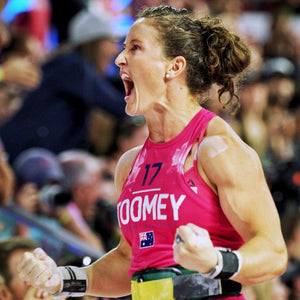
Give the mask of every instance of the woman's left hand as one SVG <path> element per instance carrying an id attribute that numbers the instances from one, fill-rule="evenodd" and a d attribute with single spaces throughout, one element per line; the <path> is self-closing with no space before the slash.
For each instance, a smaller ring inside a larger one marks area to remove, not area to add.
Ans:
<path id="1" fill-rule="evenodd" d="M 179 264 L 185 268 L 191 270 L 195 270 L 203 274 L 210 272 L 217 264 L 218 260 L 216 251 L 213 245 L 207 230 L 190 223 L 189 224 L 180 226 L 176 232 L 175 240 L 173 245 L 174 253 L 174 260 Z"/>

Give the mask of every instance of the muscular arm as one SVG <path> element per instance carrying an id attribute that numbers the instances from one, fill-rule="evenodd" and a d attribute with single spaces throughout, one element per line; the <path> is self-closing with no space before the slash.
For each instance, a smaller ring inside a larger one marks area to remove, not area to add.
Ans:
<path id="1" fill-rule="evenodd" d="M 286 267 L 287 257 L 285 245 L 281 231 L 279 216 L 270 192 L 267 185 L 258 155 L 249 147 L 234 133 L 232 129 L 221 120 L 217 118 L 212 121 L 207 130 L 207 137 L 201 142 L 199 157 L 199 169 L 204 171 L 208 179 L 215 187 L 220 200 L 221 207 L 227 217 L 234 227 L 243 238 L 245 243 L 239 250 L 243 260 L 242 271 L 233 279 L 244 284 L 256 284 L 273 278 L 283 273 Z M 215 128 L 222 128 L 220 132 L 215 132 Z"/>
<path id="2" fill-rule="evenodd" d="M 88 294 L 93 295 L 98 295 L 112 297 L 126 295 L 130 294 L 130 285 L 131 277 L 127 274 L 130 267 L 131 259 L 131 248 L 123 236 L 121 238 L 119 245 L 103 257 L 98 260 L 90 266 L 85 268 L 89 279 L 89 283 Z M 138 147 L 126 152 L 120 159 L 117 165 L 115 174 L 115 183 L 118 195 L 119 196 L 126 178 L 130 170 L 132 163 L 140 148 Z"/>
<path id="3" fill-rule="evenodd" d="M 85 268 L 88 276 L 89 281 L 89 285 L 87 293 L 90 295 L 99 296 L 104 296 L 111 297 L 122 296 L 130 294 L 130 282 L 131 278 L 128 274 L 129 267 L 130 267 L 131 249 L 126 240 L 122 237 L 119 245 L 104 256 L 91 265 Z"/>
<path id="4" fill-rule="evenodd" d="M 131 278 L 128 274 L 131 262 L 131 247 L 122 236 L 119 245 L 91 265 L 84 268 L 88 278 L 88 287 L 87 294 L 91 295 L 100 296 L 116 297 L 130 294 L 130 284 Z M 42 249 L 38 248 L 32 252 L 34 253 L 26 252 L 17 267 L 21 279 L 33 286 L 40 288 L 53 294 L 58 292 L 61 288 L 61 275 L 55 263 Z M 125 179 L 130 169 L 133 160 L 137 153 L 138 149 L 130 151 L 121 158 L 118 164 L 116 174 L 116 185 L 118 193 L 120 194 Z"/>

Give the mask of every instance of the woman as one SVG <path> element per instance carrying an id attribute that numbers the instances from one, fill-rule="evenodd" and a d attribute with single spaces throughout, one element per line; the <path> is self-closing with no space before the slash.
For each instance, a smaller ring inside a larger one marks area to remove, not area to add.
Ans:
<path id="1" fill-rule="evenodd" d="M 130 116 L 143 114 L 149 127 L 149 137 L 143 146 L 128 151 L 121 157 L 116 170 L 116 186 L 119 194 L 118 211 L 119 223 L 123 234 L 119 246 L 87 268 L 63 267 L 56 268 L 55 262 L 48 263 L 49 258 L 40 248 L 32 255 L 28 252 L 19 266 L 21 278 L 52 292 L 69 292 L 78 296 L 81 292 L 93 295 L 120 296 L 132 293 L 132 299 L 201 299 L 212 295 L 214 299 L 245 299 L 240 293 L 240 284 L 254 284 L 269 280 L 284 272 L 286 266 L 287 256 L 277 212 L 267 186 L 257 154 L 245 144 L 224 121 L 198 105 L 198 98 L 215 83 L 221 86 L 219 93 L 221 101 L 224 93 L 229 94 L 228 104 L 236 101 L 233 78 L 249 65 L 250 55 L 248 48 L 234 35 L 228 32 L 218 20 L 205 18 L 192 21 L 184 10 L 177 10 L 165 5 L 144 10 L 131 29 L 124 44 L 124 49 L 116 59 L 126 90 L 126 111 Z M 63 280 L 71 279 L 75 279 L 68 288 Z M 228 248 L 222 250 L 216 247 Z"/>

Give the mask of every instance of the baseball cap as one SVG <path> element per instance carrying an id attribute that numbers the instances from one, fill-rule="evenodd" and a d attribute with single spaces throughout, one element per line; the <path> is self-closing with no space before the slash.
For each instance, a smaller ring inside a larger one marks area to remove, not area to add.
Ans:
<path id="1" fill-rule="evenodd" d="M 262 67 L 262 73 L 264 77 L 269 78 L 276 75 L 282 75 L 287 77 L 292 78 L 296 75 L 296 69 L 295 65 L 292 61 L 287 58 L 283 57 L 274 57 L 265 60 Z"/>
<path id="2" fill-rule="evenodd" d="M 22 183 L 30 182 L 36 184 L 40 187 L 53 181 L 60 182 L 64 179 L 64 174 L 59 162 L 57 159 L 55 154 L 48 150 L 43 148 L 31 148 L 20 153 L 15 160 L 13 166 L 17 180 Z"/>
<path id="3" fill-rule="evenodd" d="M 69 36 L 69 42 L 72 44 L 77 45 L 88 42 L 93 40 L 98 39 L 109 37 L 113 37 L 113 33 L 111 25 L 110 19 L 102 14 L 94 12 L 88 9 L 84 9 L 75 15 L 70 21 L 68 30 Z"/>

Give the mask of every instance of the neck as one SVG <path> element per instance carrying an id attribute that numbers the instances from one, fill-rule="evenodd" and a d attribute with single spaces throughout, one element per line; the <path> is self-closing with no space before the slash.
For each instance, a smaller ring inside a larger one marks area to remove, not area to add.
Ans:
<path id="1" fill-rule="evenodd" d="M 149 136 L 151 141 L 157 143 L 161 143 L 166 142 L 171 140 L 178 135 L 191 120 L 201 109 L 201 107 L 193 97 L 186 95 L 182 95 L 182 98 L 174 95 L 174 98 L 168 98 L 163 101 L 157 101 L 154 105 L 153 110 L 149 114 L 145 115 L 149 130 Z"/>
<path id="2" fill-rule="evenodd" d="M 171 79 L 167 81 L 166 88 L 161 97 L 153 102 L 154 103 L 151 109 L 144 115 L 149 129 L 149 137 L 152 142 L 157 143 L 161 143 L 169 141 L 178 135 L 191 120 L 201 109 L 196 96 L 191 95 L 188 87 L 183 76 Z"/>

